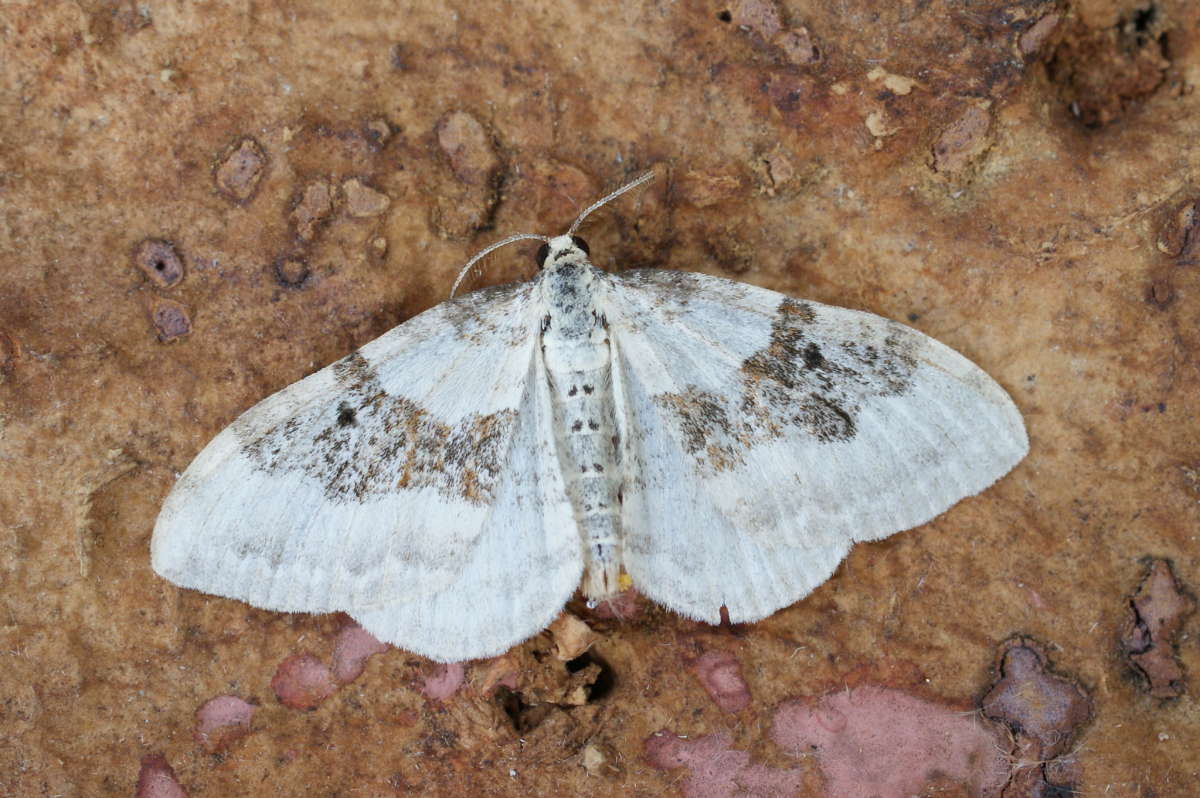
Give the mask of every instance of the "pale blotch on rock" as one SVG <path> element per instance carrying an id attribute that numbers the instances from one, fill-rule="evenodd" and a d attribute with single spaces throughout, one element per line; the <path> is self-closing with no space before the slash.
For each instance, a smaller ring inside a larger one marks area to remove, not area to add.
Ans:
<path id="1" fill-rule="evenodd" d="M 371 187 L 357 178 L 349 178 L 342 183 L 342 193 L 345 200 L 345 211 L 349 216 L 357 218 L 367 218 L 380 215 L 389 208 L 391 200 L 387 195 Z"/>
<path id="2" fill-rule="evenodd" d="M 781 51 L 787 61 L 796 65 L 812 65 L 821 61 L 821 52 L 807 28 L 802 26 L 793 29 L 780 31 L 771 39 L 771 43 Z"/>
<path id="3" fill-rule="evenodd" d="M 448 158 L 452 170 L 457 178 L 465 184 L 477 186 L 489 184 L 502 165 L 490 136 L 482 124 L 470 113 L 463 111 L 455 111 L 448 114 L 438 123 L 436 132 L 439 145 Z"/>
<path id="4" fill-rule="evenodd" d="M 304 187 L 295 203 L 289 218 L 299 237 L 307 241 L 313 240 L 324 223 L 333 213 L 335 201 L 335 189 L 324 179 L 316 179 Z"/>
<path id="5" fill-rule="evenodd" d="M 184 275 L 184 263 L 174 244 L 164 239 L 148 238 L 137 243 L 133 248 L 132 257 L 134 265 L 159 287 L 170 288 L 182 280 Z"/>
<path id="6" fill-rule="evenodd" d="M 252 199 L 264 175 L 267 164 L 267 158 L 261 146 L 256 140 L 250 137 L 245 137 L 233 144 L 218 160 L 213 172 L 214 180 L 219 191 L 230 200 L 239 204 L 244 204 Z"/>
<path id="7" fill-rule="evenodd" d="M 735 0 L 728 9 L 729 21 L 740 29 L 759 36 L 764 41 L 769 41 L 783 29 L 782 17 L 775 0 Z"/>
<path id="8" fill-rule="evenodd" d="M 989 142 L 987 136 L 991 120 L 989 112 L 977 106 L 971 106 L 966 109 L 952 122 L 943 129 L 933 146 L 933 170 L 941 174 L 950 174 L 960 172 L 987 149 Z"/>
<path id="9" fill-rule="evenodd" d="M 190 334 L 192 330 L 192 326 L 187 308 L 183 304 L 173 300 L 159 299 L 155 304 L 151 312 L 151 317 L 157 333 L 158 340 L 163 343 L 169 343 Z"/>
<path id="10" fill-rule="evenodd" d="M 461 110 L 448 113 L 436 124 L 435 133 L 438 145 L 445 155 L 454 180 L 444 182 L 439 191 L 438 200 L 431 217 L 431 223 L 440 234 L 452 238 L 460 238 L 490 227 L 492 218 L 500 201 L 500 188 L 504 182 L 504 167 L 491 134 L 472 114 Z"/>

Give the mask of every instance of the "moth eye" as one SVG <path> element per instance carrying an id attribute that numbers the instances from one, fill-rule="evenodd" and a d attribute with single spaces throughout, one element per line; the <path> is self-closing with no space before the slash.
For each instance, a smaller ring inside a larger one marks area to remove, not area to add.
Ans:
<path id="1" fill-rule="evenodd" d="M 548 243 L 543 243 L 536 253 L 535 259 L 539 270 L 543 268 L 550 251 Z"/>
<path id="2" fill-rule="evenodd" d="M 585 255 L 590 256 L 590 251 L 587 242 L 579 236 L 572 235 L 571 238 L 574 245 L 582 251 Z"/>

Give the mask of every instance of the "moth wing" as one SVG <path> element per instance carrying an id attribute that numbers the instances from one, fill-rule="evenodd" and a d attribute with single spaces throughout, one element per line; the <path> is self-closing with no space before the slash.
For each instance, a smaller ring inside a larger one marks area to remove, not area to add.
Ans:
<path id="1" fill-rule="evenodd" d="M 1023 420 L 1006 392 L 968 359 L 919 332 L 873 314 L 797 300 L 772 291 L 705 275 L 657 270 L 636 270 L 611 276 L 607 316 L 614 349 L 614 381 L 626 477 L 622 510 L 626 570 L 647 596 L 688 616 L 716 623 L 723 604 L 733 622 L 755 621 L 801 598 L 827 578 L 855 541 L 873 540 L 925 523 L 963 498 L 979 492 L 1008 472 L 1029 450 Z"/>
<path id="2" fill-rule="evenodd" d="M 496 536 L 544 525 L 543 514 L 560 517 L 566 494 L 545 471 L 530 473 L 528 414 L 545 412 L 531 405 L 530 379 L 538 369 L 537 316 L 528 283 L 476 292 L 439 305 L 388 332 L 351 355 L 261 401 L 217 435 L 193 461 L 165 500 L 152 537 L 152 565 L 160 575 L 179 585 L 245 601 L 265 609 L 317 612 L 359 609 L 433 595 L 458 579 L 483 540 L 494 547 Z"/>
<path id="3" fill-rule="evenodd" d="M 547 627 L 578 587 L 583 569 L 583 554 L 575 516 L 568 500 L 556 450 L 549 382 L 539 348 L 512 446 L 510 458 L 489 517 L 468 557 L 461 562 L 458 570 L 438 591 L 415 593 L 383 605 L 361 610 L 351 608 L 348 612 L 376 637 L 439 661 L 450 662 L 498 655 Z"/>

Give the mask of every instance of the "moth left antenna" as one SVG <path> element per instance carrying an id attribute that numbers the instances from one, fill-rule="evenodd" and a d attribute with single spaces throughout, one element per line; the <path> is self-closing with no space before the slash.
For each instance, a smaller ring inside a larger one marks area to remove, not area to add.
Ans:
<path id="1" fill-rule="evenodd" d="M 544 236 L 523 233 L 511 235 L 487 247 L 473 256 L 461 269 L 450 291 L 450 297 L 453 298 L 461 284 L 473 268 L 480 260 L 493 251 L 516 241 L 530 239 L 548 243 L 549 239 Z"/>
<path id="2" fill-rule="evenodd" d="M 586 217 L 599 208 L 612 201 L 623 194 L 648 182 L 655 178 L 655 173 L 651 169 L 629 183 L 621 187 L 594 203 L 581 213 L 567 231 L 568 235 L 574 234 Z"/>

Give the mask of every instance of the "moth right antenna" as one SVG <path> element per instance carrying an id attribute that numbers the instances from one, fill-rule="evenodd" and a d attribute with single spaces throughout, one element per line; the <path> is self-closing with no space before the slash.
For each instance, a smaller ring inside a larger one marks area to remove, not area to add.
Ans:
<path id="1" fill-rule="evenodd" d="M 597 201 L 583 211 L 567 231 L 567 235 L 574 234 L 586 217 L 594 211 L 625 193 L 652 180 L 656 177 L 654 171 L 650 170 L 623 186 Z"/>

